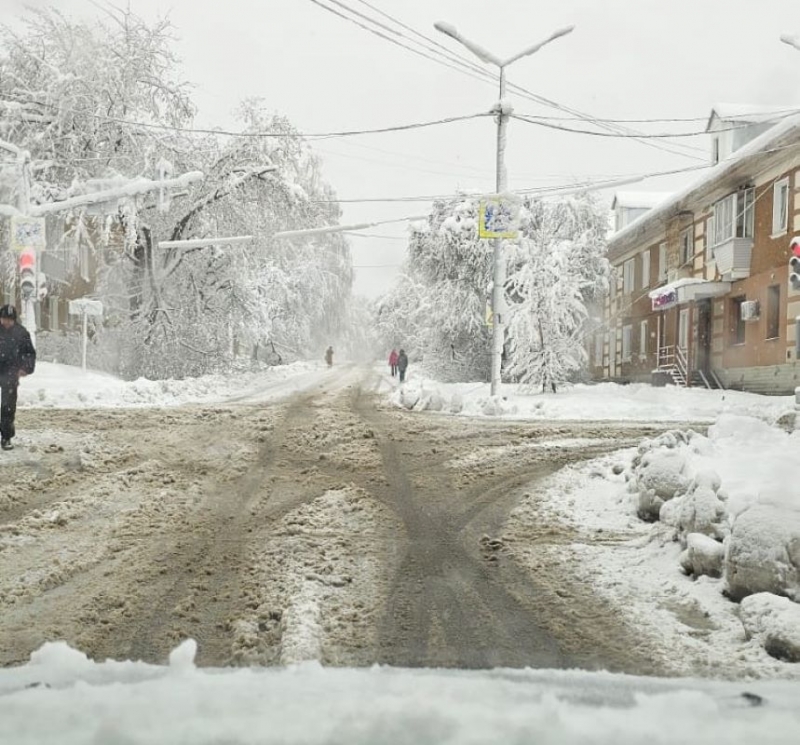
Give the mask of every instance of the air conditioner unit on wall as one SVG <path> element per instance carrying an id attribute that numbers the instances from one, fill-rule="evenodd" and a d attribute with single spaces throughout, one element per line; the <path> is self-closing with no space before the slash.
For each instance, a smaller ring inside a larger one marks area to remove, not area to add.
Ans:
<path id="1" fill-rule="evenodd" d="M 757 320 L 760 315 L 760 305 L 758 300 L 754 300 L 752 301 L 746 301 L 741 303 L 741 320 L 746 321 Z"/>

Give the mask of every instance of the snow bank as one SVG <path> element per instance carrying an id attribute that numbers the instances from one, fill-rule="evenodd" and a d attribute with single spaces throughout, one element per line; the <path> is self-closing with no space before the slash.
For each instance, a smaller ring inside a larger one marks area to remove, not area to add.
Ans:
<path id="1" fill-rule="evenodd" d="M 692 680 L 662 680 L 576 671 L 528 670 L 470 671 L 326 668 L 308 663 L 287 668 L 206 670 L 187 666 L 179 669 L 127 662 L 88 663 L 80 653 L 47 645 L 36 655 L 54 665 L 31 664 L 0 670 L 0 716 L 6 741 L 19 745 L 48 742 L 70 745 L 81 743 L 173 743 L 250 745 L 347 743 L 353 745 L 392 743 L 482 745 L 501 742 L 616 745 L 664 744 L 699 745 L 720 741 L 729 745 L 789 745 L 800 739 L 800 710 L 797 706 L 798 684 L 784 682 L 714 683 Z M 191 642 L 170 658 L 191 656 Z M 57 670 L 55 660 L 73 660 Z"/>
<path id="2" fill-rule="evenodd" d="M 18 399 L 20 408 L 74 408 L 172 406 L 190 403 L 220 403 L 252 396 L 260 400 L 287 395 L 317 382 L 328 373 L 319 362 L 298 362 L 288 365 L 272 367 L 253 372 L 237 372 L 225 375 L 216 374 L 181 380 L 164 380 L 154 381 L 141 378 L 134 381 L 125 381 L 111 375 L 60 364 L 39 362 L 34 374 L 21 380 Z"/>
<path id="3" fill-rule="evenodd" d="M 443 408 L 449 413 L 475 417 L 499 417 L 518 419 L 612 420 L 690 422 L 712 422 L 723 413 L 758 418 L 771 425 L 793 411 L 793 396 L 767 397 L 735 391 L 713 391 L 696 388 L 680 388 L 673 386 L 659 388 L 644 384 L 621 385 L 610 383 L 565 386 L 556 393 L 525 392 L 516 384 L 503 384 L 500 397 L 493 401 L 488 383 L 470 383 L 448 384 L 416 376 L 403 385 L 418 391 L 437 392 L 442 401 L 451 403 Z M 397 387 L 389 395 L 393 405 L 404 406 Z M 399 384 L 388 378 L 395 387 Z"/>

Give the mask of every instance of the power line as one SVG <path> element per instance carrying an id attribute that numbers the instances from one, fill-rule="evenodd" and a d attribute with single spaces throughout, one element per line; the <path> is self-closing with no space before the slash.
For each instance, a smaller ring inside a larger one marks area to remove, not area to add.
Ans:
<path id="1" fill-rule="evenodd" d="M 550 195 L 557 196 L 560 191 L 577 189 L 586 191 L 606 189 L 620 184 L 621 181 L 638 180 L 695 172 L 712 168 L 710 164 L 638 174 L 611 176 L 601 180 L 590 180 L 543 186 L 513 189 L 513 193 L 535 195 Z M 413 195 L 389 197 L 342 198 L 318 200 L 311 200 L 312 203 L 381 203 L 404 202 L 425 202 L 463 197 L 467 198 L 471 197 L 480 198 L 484 194 L 478 193 L 457 192 L 446 194 Z"/>
<path id="2" fill-rule="evenodd" d="M 546 106 L 560 110 L 573 115 L 587 122 L 596 124 L 602 128 L 622 130 L 619 124 L 600 123 L 597 118 L 553 101 L 532 92 L 516 84 L 509 82 L 508 89 L 531 100 Z M 704 152 L 692 146 L 677 143 L 667 146 L 644 139 L 639 141 L 648 146 L 673 154 L 698 160 L 700 156 L 672 149 L 677 147 L 698 152 Z M 494 82 L 497 78 L 473 63 L 460 57 L 454 62 L 460 67 L 459 71 L 474 77 L 479 74 L 485 81 L 488 75 Z M 382 33 L 369 28 L 362 23 L 352 19 L 340 12 L 330 8 L 326 8 L 337 15 L 395 44 L 415 53 L 419 52 L 394 39 L 387 37 Z M 444 49 L 442 46 L 393 17 L 362 0 L 357 0 L 364 5 L 378 12 L 384 17 L 405 28 L 410 30 L 416 35 Z M 328 0 L 335 1 L 338 6 L 344 8 L 362 18 L 368 18 L 363 14 L 358 12 L 348 6 L 340 0 Z M 386 25 L 372 18 L 372 22 L 382 28 L 386 28 Z M 420 44 L 400 32 L 395 32 L 400 36 L 415 43 Z M 444 55 L 440 51 L 428 48 L 433 53 L 440 57 Z M 325 8 L 318 0 L 310 0 L 321 7 Z M 435 60 L 453 69 L 453 64 L 443 63 L 439 60 Z M 430 55 L 422 54 L 426 58 L 430 59 Z M 631 134 L 635 131 L 628 129 Z"/>
<path id="3" fill-rule="evenodd" d="M 593 121 L 600 123 L 686 123 L 703 122 L 708 121 L 709 115 L 699 117 L 656 117 L 636 119 L 614 118 L 597 118 Z M 771 117 L 775 119 L 781 119 L 796 113 L 800 112 L 799 108 L 790 108 L 767 111 L 755 111 L 747 113 L 747 117 Z M 551 121 L 579 121 L 579 117 L 553 117 L 538 115 L 525 115 L 531 119 L 539 119 Z M 763 121 L 770 121 L 770 118 Z"/>
<path id="4" fill-rule="evenodd" d="M 433 62 L 459 71 L 463 71 L 448 62 L 430 55 L 422 51 L 414 49 L 393 38 L 362 23 L 324 4 L 318 0 L 309 0 L 314 4 L 343 19 L 358 26 L 367 31 L 391 43 L 401 47 Z M 479 77 L 472 73 L 471 77 Z"/>
<path id="5" fill-rule="evenodd" d="M 708 135 L 707 131 L 699 131 L 679 133 L 630 134 L 622 132 L 604 132 L 567 127 L 551 123 L 538 118 L 535 119 L 524 115 L 511 114 L 512 118 L 531 124 L 551 129 L 573 133 L 602 137 L 615 138 L 654 139 L 681 138 Z M 724 132 L 735 131 L 747 128 L 748 124 L 720 129 L 715 132 Z M 764 121 L 771 123 L 777 122 L 792 115 L 790 114 L 774 119 Z"/>
<path id="6" fill-rule="evenodd" d="M 191 133 L 210 134 L 247 138 L 302 138 L 312 141 L 333 138 L 386 133 L 424 128 L 491 116 L 491 112 L 480 112 L 474 114 L 444 118 L 440 119 L 372 129 L 349 130 L 334 132 L 311 133 L 293 132 L 241 132 L 219 129 L 184 127 L 173 125 L 151 123 L 135 122 L 124 119 L 97 114 L 91 114 L 95 118 L 112 122 L 125 124 L 135 127 Z"/>

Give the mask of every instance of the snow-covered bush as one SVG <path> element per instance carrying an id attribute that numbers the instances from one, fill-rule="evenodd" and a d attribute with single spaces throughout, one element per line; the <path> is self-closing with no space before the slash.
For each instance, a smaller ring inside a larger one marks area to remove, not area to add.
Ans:
<path id="1" fill-rule="evenodd" d="M 696 576 L 704 575 L 717 578 L 721 576 L 723 568 L 724 549 L 723 544 L 702 533 L 690 533 L 686 538 L 686 549 L 680 557 L 681 566 L 686 573 Z"/>
<path id="2" fill-rule="evenodd" d="M 769 501 L 762 495 L 762 500 L 743 512 L 734 522 L 725 557 L 725 592 L 736 601 L 754 593 L 766 592 L 786 596 L 800 603 L 800 505 L 788 505 L 779 501 Z"/>
<path id="3" fill-rule="evenodd" d="M 766 592 L 761 592 L 743 599 L 740 606 L 740 617 L 748 639 L 756 639 L 771 656 L 790 662 L 800 662 L 800 606 L 786 598 Z"/>

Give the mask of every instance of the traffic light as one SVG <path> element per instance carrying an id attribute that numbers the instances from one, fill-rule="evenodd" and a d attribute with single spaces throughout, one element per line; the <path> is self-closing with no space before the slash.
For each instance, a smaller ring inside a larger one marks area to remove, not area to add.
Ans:
<path id="1" fill-rule="evenodd" d="M 790 243 L 790 250 L 792 254 L 789 263 L 789 285 L 792 290 L 800 291 L 800 236 L 795 236 Z"/>
<path id="2" fill-rule="evenodd" d="M 35 249 L 27 248 L 22 250 L 19 256 L 20 293 L 23 298 L 27 298 L 34 295 L 36 288 L 36 278 L 37 268 L 36 253 Z"/>

